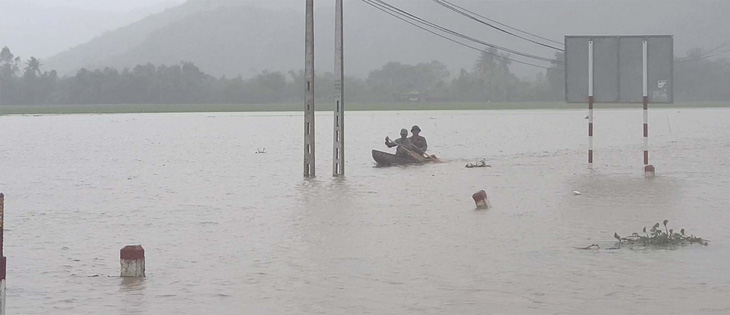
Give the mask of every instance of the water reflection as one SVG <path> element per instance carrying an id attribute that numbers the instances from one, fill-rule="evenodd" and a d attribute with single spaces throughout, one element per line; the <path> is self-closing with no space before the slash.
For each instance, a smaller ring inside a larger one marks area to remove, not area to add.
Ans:
<path id="1" fill-rule="evenodd" d="M 147 308 L 146 306 L 147 278 L 124 277 L 120 277 L 118 291 L 118 295 L 120 299 L 120 308 L 121 314 L 142 314 L 146 313 Z"/>

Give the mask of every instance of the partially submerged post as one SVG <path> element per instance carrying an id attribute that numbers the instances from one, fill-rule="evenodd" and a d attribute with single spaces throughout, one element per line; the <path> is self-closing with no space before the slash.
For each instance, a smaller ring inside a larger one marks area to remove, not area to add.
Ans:
<path id="1" fill-rule="evenodd" d="M 4 240 L 3 236 L 4 232 L 4 194 L 0 193 L 0 315 L 5 315 L 6 297 L 6 258 L 4 255 L 4 246 L 3 248 Z"/>
<path id="2" fill-rule="evenodd" d="M 343 35 L 343 0 L 336 0 L 335 13 L 335 101 L 333 147 L 333 176 L 343 176 L 345 172 L 344 135 L 344 114 L 345 110 L 344 99 L 344 58 Z"/>
<path id="3" fill-rule="evenodd" d="M 487 194 L 485 190 L 481 190 L 478 192 L 473 194 L 472 197 L 475 202 L 477 208 L 480 209 L 486 209 L 490 207 L 490 205 Z"/>
<path id="4" fill-rule="evenodd" d="M 306 24 L 305 47 L 305 97 L 304 120 L 304 177 L 315 177 L 315 116 L 314 93 L 314 80 L 315 76 L 314 71 L 314 11 L 313 0 L 306 0 Z"/>
<path id="5" fill-rule="evenodd" d="M 121 277 L 145 277 L 145 261 L 144 250 L 141 245 L 129 245 L 120 250 L 120 255 L 121 273 Z"/>

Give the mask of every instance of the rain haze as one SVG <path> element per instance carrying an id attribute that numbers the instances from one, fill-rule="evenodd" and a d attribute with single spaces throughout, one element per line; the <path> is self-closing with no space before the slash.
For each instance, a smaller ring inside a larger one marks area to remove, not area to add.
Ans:
<path id="1" fill-rule="evenodd" d="M 730 1 L 643 1 L 305 0 L 256 1 L 215 0 L 0 0 L 0 229 L 0 314 L 645 314 L 730 314 Z"/>

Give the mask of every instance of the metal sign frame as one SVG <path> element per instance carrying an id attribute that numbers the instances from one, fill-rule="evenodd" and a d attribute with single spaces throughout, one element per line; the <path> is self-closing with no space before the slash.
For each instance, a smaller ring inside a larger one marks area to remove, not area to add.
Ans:
<path id="1" fill-rule="evenodd" d="M 645 176 L 654 176 L 655 170 L 654 166 L 649 164 L 648 117 L 648 106 L 649 102 L 660 103 L 673 103 L 674 98 L 673 75 L 674 66 L 673 39 L 672 35 L 639 35 L 635 36 L 565 36 L 564 46 L 565 56 L 565 97 L 567 103 L 588 103 L 588 144 L 588 164 L 593 165 L 594 103 L 643 103 L 643 137 L 644 147 L 643 156 Z"/>
<path id="2" fill-rule="evenodd" d="M 646 62 L 649 103 L 674 103 L 674 80 L 673 75 L 674 67 L 673 36 L 669 35 L 593 36 L 587 34 L 578 36 L 565 36 L 565 100 L 569 103 L 585 103 L 588 97 L 586 93 L 588 80 L 594 80 L 594 103 L 643 103 L 642 91 L 643 77 L 642 68 L 644 64 L 642 49 L 643 43 L 647 42 L 647 57 Z M 594 69 L 592 78 L 588 78 L 588 55 L 594 55 L 591 64 Z M 593 51 L 589 53 L 589 42 L 592 42 Z"/>

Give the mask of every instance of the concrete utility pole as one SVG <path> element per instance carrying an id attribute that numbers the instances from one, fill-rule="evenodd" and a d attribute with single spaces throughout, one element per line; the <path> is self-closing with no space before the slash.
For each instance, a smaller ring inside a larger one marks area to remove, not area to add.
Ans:
<path id="1" fill-rule="evenodd" d="M 334 130 L 333 149 L 333 176 L 344 176 L 345 172 L 344 127 L 344 115 L 345 111 L 344 98 L 344 63 L 343 18 L 343 0 L 336 0 L 335 9 L 335 94 Z"/>
<path id="2" fill-rule="evenodd" d="M 314 9 L 313 0 L 306 0 L 306 11 L 305 62 L 305 95 L 304 122 L 304 177 L 315 177 L 315 115 L 314 92 Z"/>

